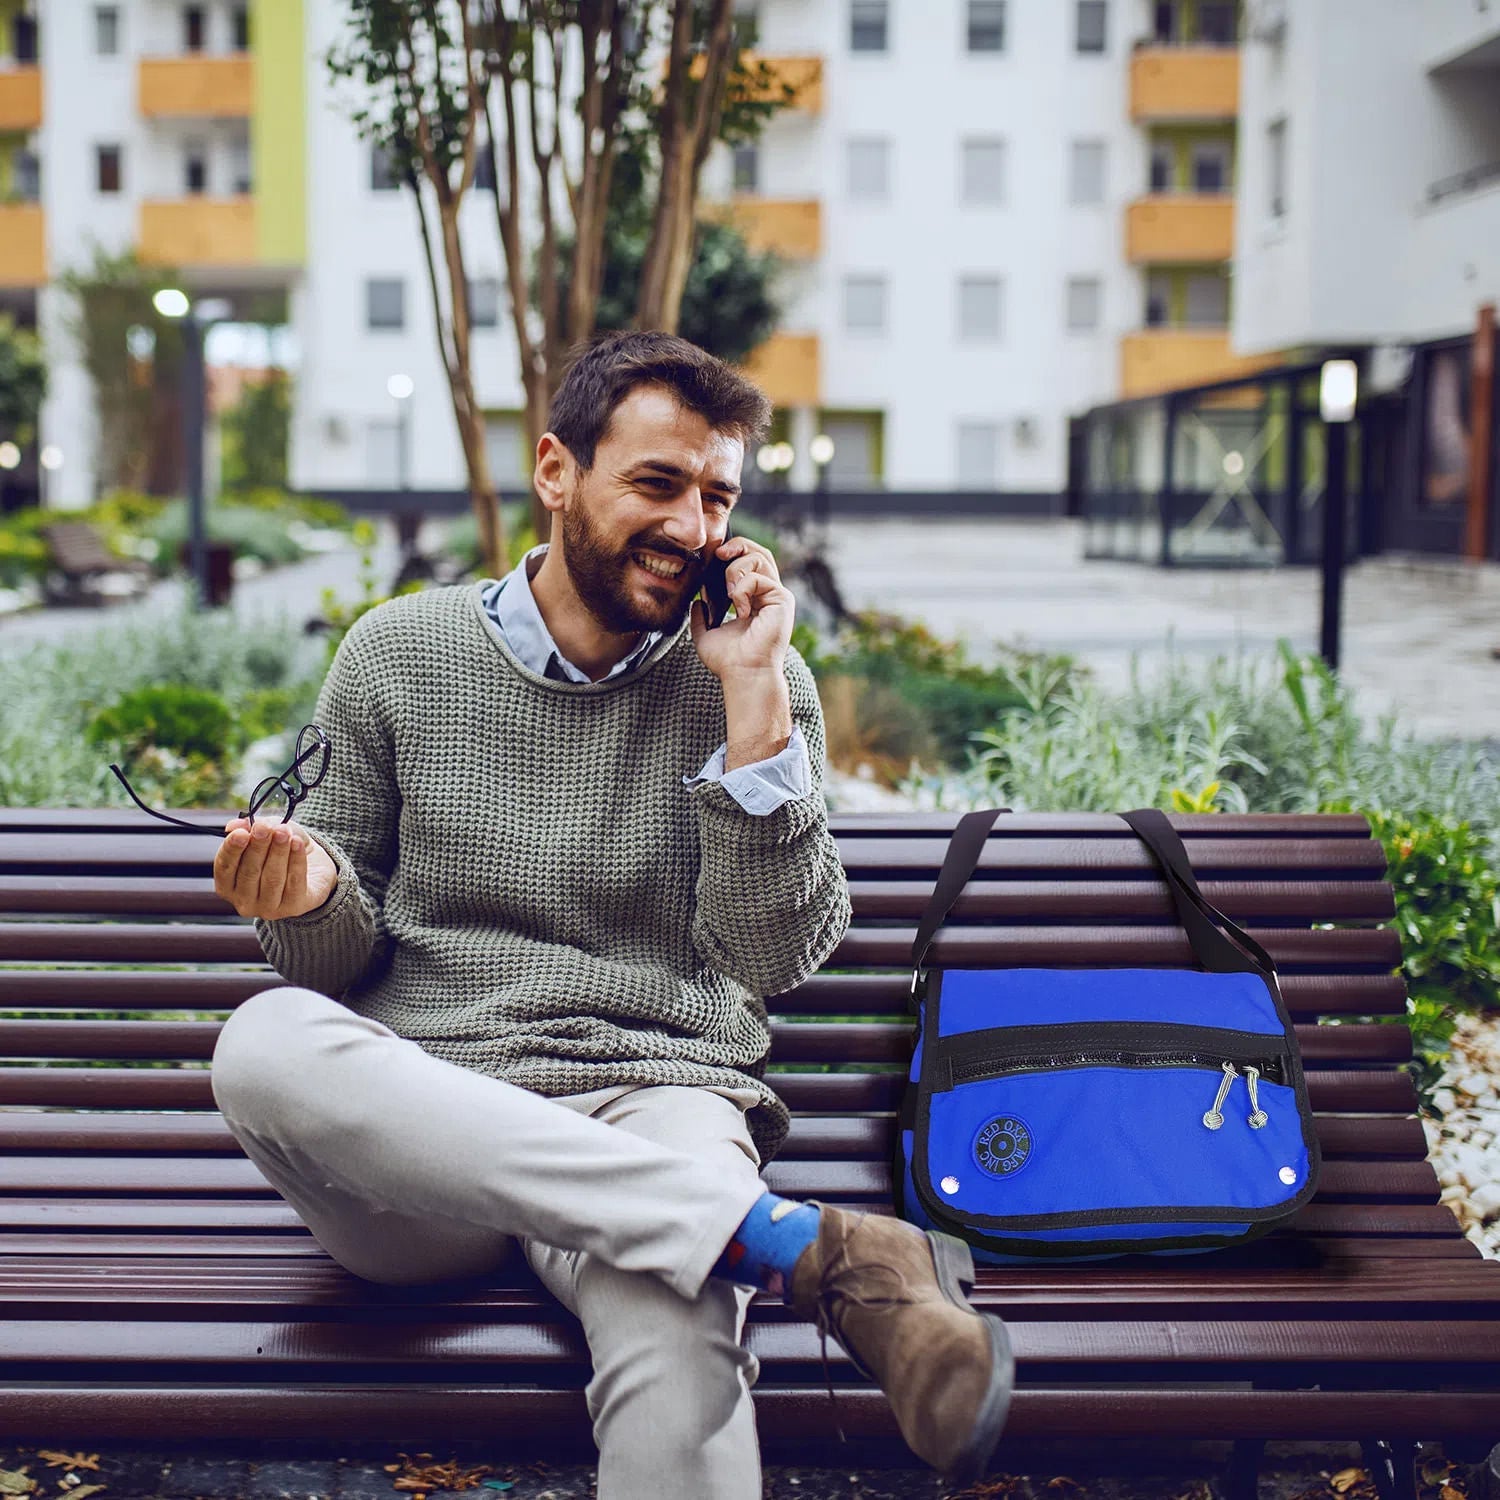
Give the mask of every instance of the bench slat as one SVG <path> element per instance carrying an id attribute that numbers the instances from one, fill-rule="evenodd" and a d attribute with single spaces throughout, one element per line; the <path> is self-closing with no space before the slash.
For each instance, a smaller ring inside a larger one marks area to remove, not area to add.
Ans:
<path id="1" fill-rule="evenodd" d="M 18 1152 L 131 1153 L 168 1152 L 175 1154 L 241 1154 L 238 1142 L 218 1112 L 193 1115 L 67 1114 L 19 1114 L 0 1111 L 0 1154 Z M 897 1126 L 893 1115 L 879 1118 L 794 1118 L 779 1160 L 825 1157 L 888 1160 Z M 1428 1143 L 1417 1119 L 1354 1119 L 1336 1116 L 1318 1116 L 1315 1123 L 1325 1158 L 1346 1156 L 1355 1158 L 1425 1160 Z"/>

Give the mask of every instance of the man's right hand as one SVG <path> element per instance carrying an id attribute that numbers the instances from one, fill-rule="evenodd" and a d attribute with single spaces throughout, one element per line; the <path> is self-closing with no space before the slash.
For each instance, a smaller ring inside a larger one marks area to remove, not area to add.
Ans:
<path id="1" fill-rule="evenodd" d="M 336 886 L 337 868 L 329 854 L 295 823 L 256 821 L 252 832 L 250 821 L 239 817 L 226 824 L 226 835 L 214 859 L 214 890 L 242 916 L 273 920 L 303 915 L 324 905 Z"/>

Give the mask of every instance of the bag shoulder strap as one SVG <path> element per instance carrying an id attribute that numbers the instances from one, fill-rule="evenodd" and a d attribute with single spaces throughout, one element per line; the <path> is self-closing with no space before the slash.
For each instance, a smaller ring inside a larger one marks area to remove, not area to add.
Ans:
<path id="1" fill-rule="evenodd" d="M 1153 854 L 1162 870 L 1180 922 L 1186 932 L 1197 960 L 1210 972 L 1242 972 L 1252 968 L 1274 973 L 1274 964 L 1266 950 L 1244 930 L 1203 898 L 1181 839 L 1163 811 L 1145 807 L 1120 815 Z"/>
<path id="2" fill-rule="evenodd" d="M 923 967 L 929 946 L 977 867 L 990 832 L 998 817 L 1010 809 L 997 808 L 971 812 L 963 816 L 955 828 L 935 887 L 917 931 L 913 949 L 913 970 L 918 971 Z"/>

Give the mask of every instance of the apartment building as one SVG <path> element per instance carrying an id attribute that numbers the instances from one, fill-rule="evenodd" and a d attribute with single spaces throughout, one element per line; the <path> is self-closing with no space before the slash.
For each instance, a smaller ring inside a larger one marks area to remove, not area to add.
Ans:
<path id="1" fill-rule="evenodd" d="M 776 437 L 792 444 L 794 488 L 813 486 L 812 436 L 832 436 L 831 486 L 902 493 L 978 491 L 1046 507 L 1066 483 L 1069 415 L 1102 401 L 1239 372 L 1275 358 L 1238 356 L 1230 346 L 1238 130 L 1237 0 L 754 0 L 738 6 L 760 53 L 796 90 L 796 105 L 773 118 L 756 148 L 715 151 L 705 170 L 705 210 L 733 215 L 753 243 L 783 257 L 783 326 L 751 363 L 777 407 Z M 176 266 L 192 288 L 240 297 L 265 288 L 285 293 L 299 364 L 292 441 L 292 482 L 316 490 L 457 490 L 465 473 L 428 308 L 429 293 L 412 206 L 350 121 L 347 100 L 322 64 L 342 25 L 341 0 L 121 0 L 108 4 L 0 0 L 0 75 L 0 185 L 14 183 L 0 246 L 0 297 L 24 298 L 50 336 L 60 334 L 64 308 L 48 279 L 85 256 L 90 240 Z M 483 183 L 466 204 L 477 391 L 488 415 L 492 467 L 503 488 L 523 488 L 529 468 L 492 200 Z M 77 499 L 91 493 L 87 379 L 54 336 L 53 386 L 44 418 L 46 441 L 63 451 Z"/>

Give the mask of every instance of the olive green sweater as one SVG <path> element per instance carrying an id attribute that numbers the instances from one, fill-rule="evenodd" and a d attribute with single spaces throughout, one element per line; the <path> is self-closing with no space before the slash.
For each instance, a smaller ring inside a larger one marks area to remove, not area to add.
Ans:
<path id="1" fill-rule="evenodd" d="M 357 620 L 340 645 L 320 694 L 316 718 L 333 742 L 329 769 L 296 816 L 336 861 L 339 883 L 325 905 L 301 917 L 255 923 L 268 959 L 285 979 L 338 999 L 440 1058 L 550 1096 L 633 1083 L 752 1087 L 762 1096 L 747 1122 L 764 1161 L 785 1141 L 788 1112 L 762 1077 L 770 1036 L 763 998 L 792 989 L 829 957 L 850 922 L 848 888 L 823 804 L 824 727 L 812 675 L 794 649 L 786 659 L 793 717 L 804 733 L 813 774 L 811 793 L 760 816 L 749 814 L 717 783 L 683 784 L 726 738 L 722 685 L 699 659 L 685 623 L 631 673 L 591 685 L 549 680 L 521 665 L 482 610 L 483 583 L 428 590 L 388 601 Z"/>

